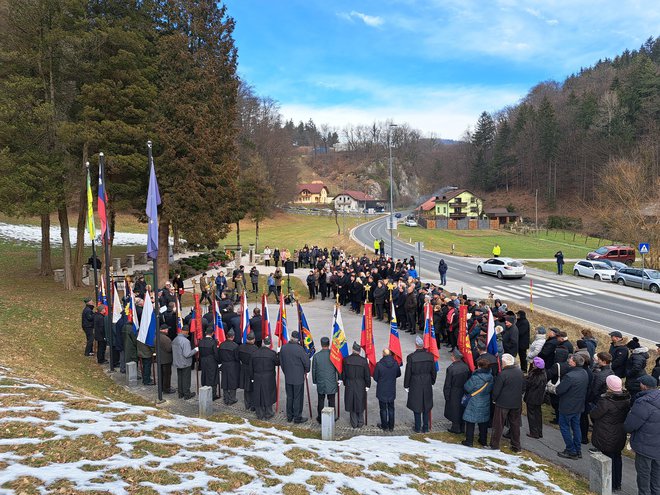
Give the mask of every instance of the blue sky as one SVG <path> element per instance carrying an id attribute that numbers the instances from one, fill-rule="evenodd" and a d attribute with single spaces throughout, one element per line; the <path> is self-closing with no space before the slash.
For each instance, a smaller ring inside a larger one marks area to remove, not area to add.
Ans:
<path id="1" fill-rule="evenodd" d="M 346 126 L 390 120 L 400 124 L 405 122 L 429 135 L 452 139 L 460 138 L 483 110 L 494 111 L 515 103 L 539 82 L 551 79 L 559 81 L 602 58 L 613 57 L 626 49 L 637 49 L 648 37 L 660 35 L 660 10 L 654 0 L 553 0 L 541 1 L 493 0 L 381 0 L 377 1 L 311 0 L 226 0 L 229 12 L 236 20 L 235 38 L 239 55 L 239 74 L 262 96 L 268 96 L 278 101 L 283 115 L 295 121 L 313 119 L 319 125 L 325 123 L 340 130 Z"/>

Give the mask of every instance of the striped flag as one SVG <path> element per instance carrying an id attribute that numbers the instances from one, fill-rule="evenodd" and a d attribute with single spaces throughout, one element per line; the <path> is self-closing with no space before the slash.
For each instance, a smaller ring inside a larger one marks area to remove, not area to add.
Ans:
<path id="1" fill-rule="evenodd" d="M 436 371 L 439 370 L 439 351 L 437 345 L 433 323 L 431 304 L 427 302 L 424 306 L 425 321 L 424 334 L 424 349 L 432 354 L 433 354 L 435 363 Z"/>
<path id="2" fill-rule="evenodd" d="M 215 310 L 215 324 L 214 328 L 215 338 L 218 348 L 221 343 L 225 341 L 226 339 L 224 328 L 221 316 L 218 305 L 217 300 L 214 300 Z"/>
<path id="3" fill-rule="evenodd" d="M 272 339 L 270 321 L 269 314 L 267 297 L 265 293 L 262 296 L 262 340 L 267 336 L 271 339 L 270 348 L 271 349 L 273 348 L 273 344 Z"/>
<path id="4" fill-rule="evenodd" d="M 343 370 L 343 359 L 349 355 L 349 351 L 344 330 L 339 304 L 336 304 L 333 319 L 330 355 L 330 359 L 340 375 Z"/>
<path id="5" fill-rule="evenodd" d="M 115 281 L 113 284 L 114 288 L 113 293 L 113 310 L 112 323 L 115 324 L 121 319 L 122 307 L 121 302 L 119 297 L 117 284 Z"/>
<path id="6" fill-rule="evenodd" d="M 275 330 L 275 334 L 278 338 L 278 350 L 284 345 L 288 342 L 288 332 L 287 323 L 286 308 L 284 304 L 284 296 L 280 294 L 280 305 Z"/>
<path id="7" fill-rule="evenodd" d="M 93 196 L 91 186 L 91 181 L 89 167 L 87 170 L 87 230 L 91 241 L 94 241 L 96 236 L 93 205 Z"/>
<path id="8" fill-rule="evenodd" d="M 137 338 L 138 341 L 150 346 L 154 346 L 157 327 L 156 311 L 155 313 L 150 293 L 147 290 L 145 297 L 143 311 Z"/>
<path id="9" fill-rule="evenodd" d="M 153 159 L 151 155 L 151 142 L 148 143 L 149 149 L 150 173 L 146 209 L 146 214 L 148 218 L 147 256 L 151 259 L 156 259 L 158 254 L 159 241 L 158 236 L 158 207 L 161 203 L 161 199 L 158 186 Z"/>
<path id="10" fill-rule="evenodd" d="M 389 348 L 399 365 L 402 365 L 402 352 L 398 328 L 398 323 L 396 319 L 395 307 L 393 301 L 391 301 L 391 320 L 390 329 L 389 344 Z"/>
<path id="11" fill-rule="evenodd" d="M 98 194 L 97 209 L 101 224 L 101 236 L 104 242 L 106 238 L 107 226 L 107 218 L 106 209 L 108 200 L 107 199 L 107 194 L 103 180 L 103 164 L 103 157 L 101 156 L 99 160 L 99 173 Z"/>
<path id="12" fill-rule="evenodd" d="M 240 320 L 242 336 L 241 342 L 244 344 L 247 343 L 247 336 L 249 332 L 249 323 L 250 319 L 247 298 L 247 294 L 244 289 L 241 299 L 241 320 Z"/>

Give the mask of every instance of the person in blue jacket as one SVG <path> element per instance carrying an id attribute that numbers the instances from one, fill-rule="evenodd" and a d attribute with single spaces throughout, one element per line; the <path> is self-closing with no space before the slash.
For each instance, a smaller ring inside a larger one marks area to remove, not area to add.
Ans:
<path id="1" fill-rule="evenodd" d="M 464 390 L 470 397 L 463 413 L 463 419 L 465 422 L 466 439 L 461 443 L 466 446 L 472 447 L 474 438 L 475 425 L 478 425 L 479 433 L 479 443 L 483 446 L 487 446 L 487 438 L 488 424 L 490 419 L 491 393 L 493 385 L 493 377 L 490 370 L 490 364 L 488 360 L 484 358 L 479 358 L 476 364 L 477 368 L 472 375 L 464 385 Z"/>

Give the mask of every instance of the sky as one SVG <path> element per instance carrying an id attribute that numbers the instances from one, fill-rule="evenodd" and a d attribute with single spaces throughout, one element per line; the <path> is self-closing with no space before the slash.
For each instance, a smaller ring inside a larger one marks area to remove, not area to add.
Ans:
<path id="1" fill-rule="evenodd" d="M 427 135 L 447 139 L 460 139 L 483 111 L 493 112 L 517 103 L 537 83 L 549 80 L 560 81 L 603 58 L 612 58 L 626 49 L 637 49 L 651 36 L 660 36 L 660 10 L 654 0 L 425 0 L 353 0 L 225 0 L 229 14 L 237 21 L 234 35 L 239 57 L 239 75 L 260 95 L 276 100 L 285 119 L 297 122 L 312 119 L 318 125 L 327 124 L 339 131 L 347 126 L 389 121 L 399 124 L 405 123 Z"/>

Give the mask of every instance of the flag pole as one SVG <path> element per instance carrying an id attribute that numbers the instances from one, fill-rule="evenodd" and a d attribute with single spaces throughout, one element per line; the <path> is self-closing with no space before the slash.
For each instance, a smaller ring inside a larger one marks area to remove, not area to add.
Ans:
<path id="1" fill-rule="evenodd" d="M 90 232 L 91 227 L 88 224 L 88 231 L 90 234 L 92 250 L 93 268 L 94 277 L 95 295 L 95 301 L 97 304 L 99 293 L 98 276 L 97 259 L 94 236 Z M 89 181 L 90 173 L 89 171 L 90 163 L 88 160 L 85 165 L 86 165 L 87 177 L 87 183 L 89 188 Z M 93 208 L 91 204 L 89 204 L 89 198 L 88 200 L 88 208 Z M 93 218 L 93 210 L 91 213 L 92 220 Z M 91 186 L 89 192 L 88 194 L 91 194 Z M 90 214 L 88 211 L 88 218 Z"/>
<path id="2" fill-rule="evenodd" d="M 108 337 L 109 347 L 109 371 L 114 373 L 113 341 L 113 338 L 110 326 L 110 320 L 112 312 L 113 304 L 112 298 L 108 298 L 107 314 L 106 314 L 104 322 L 105 332 Z M 111 285 L 110 268 L 110 253 L 109 244 L 110 240 L 109 227 L 106 220 L 106 227 L 104 235 L 104 244 L 106 276 L 106 287 L 109 289 Z M 99 152 L 99 161 L 102 179 L 104 188 L 103 192 L 105 197 L 103 198 L 104 202 L 107 196 L 107 189 L 105 167 L 105 157 L 103 152 Z"/>
<path id="3" fill-rule="evenodd" d="M 341 376 L 339 376 L 337 396 L 337 402 L 336 400 L 337 408 L 336 406 L 337 411 L 337 415 L 336 417 L 338 420 L 341 414 L 340 399 L 341 395 L 340 390 L 340 386 L 339 382 L 341 381 Z M 337 311 L 340 305 L 339 302 L 339 294 L 337 291 L 336 297 L 336 301 L 335 310 Z"/>
<path id="4" fill-rule="evenodd" d="M 301 308 L 299 300 L 296 297 L 295 301 L 296 301 L 298 316 L 299 338 L 300 337 L 299 343 L 305 348 L 303 342 L 304 336 L 302 328 Z M 308 380 L 308 372 L 305 375 L 305 383 L 307 392 L 309 413 L 311 419 L 312 413 L 311 398 L 310 394 L 310 390 Z M 293 293 L 293 294 L 295 298 L 295 293 Z"/>

